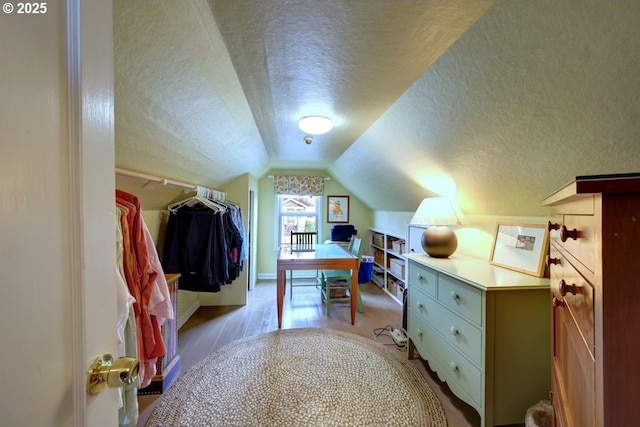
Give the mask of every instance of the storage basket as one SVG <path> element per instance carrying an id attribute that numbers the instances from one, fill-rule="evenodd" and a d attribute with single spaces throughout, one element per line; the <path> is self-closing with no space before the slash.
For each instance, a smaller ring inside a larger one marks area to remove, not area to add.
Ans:
<path id="1" fill-rule="evenodd" d="M 388 278 L 387 281 L 387 288 L 388 292 L 395 296 L 396 294 L 397 296 L 397 287 L 398 287 L 394 279 Z"/>
<path id="2" fill-rule="evenodd" d="M 384 253 L 382 250 L 376 249 L 374 251 L 374 262 L 379 265 L 384 265 Z"/>
<path id="3" fill-rule="evenodd" d="M 387 282 L 387 289 L 389 293 L 397 298 L 402 301 L 403 299 L 404 287 L 404 283 L 388 277 Z"/>
<path id="4" fill-rule="evenodd" d="M 404 276 L 405 268 L 405 264 L 404 260 L 398 259 L 393 257 L 390 261 L 390 269 L 391 273 L 398 277 L 403 278 Z"/>
<path id="5" fill-rule="evenodd" d="M 405 241 L 403 240 L 395 240 L 393 241 L 392 242 L 392 250 L 396 252 L 401 254 L 404 253 L 405 243 Z"/>

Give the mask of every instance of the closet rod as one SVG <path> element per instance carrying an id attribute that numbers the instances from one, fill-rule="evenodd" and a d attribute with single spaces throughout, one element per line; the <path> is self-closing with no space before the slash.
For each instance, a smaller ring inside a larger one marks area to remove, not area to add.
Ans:
<path id="1" fill-rule="evenodd" d="M 160 184 L 164 186 L 166 185 L 170 185 L 179 187 L 189 191 L 196 191 L 198 186 L 190 184 L 181 182 L 159 177 L 141 173 L 118 168 L 116 168 L 114 172 L 118 175 L 130 177 L 150 181 L 155 182 Z"/>

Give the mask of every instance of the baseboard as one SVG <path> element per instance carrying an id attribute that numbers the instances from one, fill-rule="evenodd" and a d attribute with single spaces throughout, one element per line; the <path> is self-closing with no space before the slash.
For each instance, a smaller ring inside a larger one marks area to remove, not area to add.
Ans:
<path id="1" fill-rule="evenodd" d="M 190 307 L 189 307 L 183 315 L 178 318 L 178 322 L 177 326 L 179 330 L 188 320 L 195 312 L 200 306 L 199 302 L 197 301 Z"/>

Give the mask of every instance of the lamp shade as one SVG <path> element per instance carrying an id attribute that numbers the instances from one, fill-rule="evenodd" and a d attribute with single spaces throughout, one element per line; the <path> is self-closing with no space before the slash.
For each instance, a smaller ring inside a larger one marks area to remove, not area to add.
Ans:
<path id="1" fill-rule="evenodd" d="M 454 232 L 446 226 L 453 225 L 462 225 L 466 220 L 460 209 L 454 201 L 448 198 L 442 197 L 434 197 L 430 198 L 426 198 L 422 201 L 409 224 L 427 226 L 421 238 L 421 244 L 426 253 L 433 257 L 444 258 L 448 257 L 454 253 L 457 248 L 457 238 Z"/>
<path id="2" fill-rule="evenodd" d="M 420 204 L 409 224 L 426 226 L 435 225 L 439 226 L 458 225 L 462 225 L 466 220 L 463 214 L 455 202 L 451 199 L 444 197 L 433 197 L 429 198 L 425 198 Z"/>
<path id="3" fill-rule="evenodd" d="M 299 129 L 308 134 L 313 135 L 321 135 L 327 133 L 333 129 L 333 123 L 331 119 L 327 117 L 321 116 L 307 116 L 302 118 L 298 121 L 298 125 Z"/>

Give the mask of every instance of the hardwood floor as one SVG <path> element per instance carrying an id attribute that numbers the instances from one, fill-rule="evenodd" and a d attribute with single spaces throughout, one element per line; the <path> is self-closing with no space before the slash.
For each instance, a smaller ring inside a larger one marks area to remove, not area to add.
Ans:
<path id="1" fill-rule="evenodd" d="M 184 372 L 210 353 L 235 340 L 277 330 L 276 297 L 275 280 L 271 281 L 259 281 L 255 289 L 249 293 L 249 300 L 247 306 L 207 307 L 200 307 L 179 331 L 178 346 L 181 359 L 181 372 Z M 365 313 L 357 313 L 355 326 L 350 324 L 350 312 L 348 304 L 332 304 L 330 316 L 325 315 L 325 307 L 320 300 L 320 290 L 313 287 L 295 288 L 292 300 L 287 290 L 283 312 L 283 329 L 311 327 L 344 331 L 371 338 L 397 349 L 388 334 L 377 335 L 374 331 L 390 326 L 398 328 L 402 326 L 402 307 L 387 294 L 372 284 L 360 285 L 365 309 Z M 441 383 L 422 359 L 416 358 L 412 362 L 423 374 L 442 403 L 450 427 L 480 426 L 480 417 L 475 410 L 452 395 L 445 383 Z M 143 426 L 161 395 L 139 396 L 140 412 L 138 426 Z"/>

